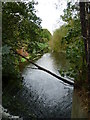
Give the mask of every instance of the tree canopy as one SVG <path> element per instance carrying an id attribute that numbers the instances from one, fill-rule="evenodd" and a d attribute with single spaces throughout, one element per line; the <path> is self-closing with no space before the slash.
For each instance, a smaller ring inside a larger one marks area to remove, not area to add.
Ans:
<path id="1" fill-rule="evenodd" d="M 16 69 L 16 74 L 19 73 L 19 67 L 18 69 L 19 61 L 19 57 L 16 55 L 11 51 L 10 50 L 12 47 L 15 51 L 16 50 L 24 48 L 23 50 L 26 50 L 29 54 L 30 59 L 32 59 L 38 56 L 39 55 L 43 54 L 44 52 L 48 51 L 48 41 L 49 41 L 51 36 L 50 32 L 46 29 L 42 29 L 41 25 L 41 20 L 36 14 L 35 5 L 37 5 L 38 4 L 33 1 L 29 2 L 3 2 L 2 5 L 2 41 L 3 59 L 3 75 L 5 75 L 9 76 L 9 74 L 8 72 L 13 75 L 13 72 L 14 74 Z M 11 67 L 11 68 L 8 67 L 12 66 Z M 9 71 L 7 70 L 10 69 Z"/>
<path id="2" fill-rule="evenodd" d="M 65 70 L 60 70 L 60 73 L 63 75 L 64 72 L 64 75 L 71 77 L 74 77 L 78 82 L 79 80 L 82 81 L 84 84 L 83 80 L 87 80 L 86 76 L 87 68 L 86 70 L 87 65 L 86 64 L 85 51 L 85 47 L 83 39 L 81 32 L 80 14 L 80 8 L 79 4 L 75 3 L 74 5 L 72 2 L 68 2 L 67 4 L 67 8 L 65 9 L 64 10 L 64 14 L 60 16 L 65 23 L 65 25 L 63 25 L 58 29 L 54 32 L 52 39 L 50 42 L 51 49 L 56 52 L 62 52 L 66 53 L 66 56 L 69 61 L 70 61 L 71 65 L 71 67 L 67 70 L 69 71 Z"/>
<path id="3" fill-rule="evenodd" d="M 39 36 L 40 30 L 41 25 L 40 27 L 41 19 L 36 16 L 34 7 L 35 3 L 33 2 L 26 3 L 22 2 L 6 2 L 2 4 L 2 22 L 3 20 L 2 26 L 3 30 L 2 28 L 3 44 L 13 45 L 11 46 L 16 47 L 24 46 L 22 45 L 25 44 L 29 43 L 33 38 L 33 41 L 37 40 Z"/>

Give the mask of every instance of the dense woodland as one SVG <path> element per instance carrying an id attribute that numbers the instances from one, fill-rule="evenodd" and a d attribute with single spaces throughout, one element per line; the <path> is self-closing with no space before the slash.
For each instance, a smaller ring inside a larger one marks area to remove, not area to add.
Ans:
<path id="1" fill-rule="evenodd" d="M 58 29 L 54 31 L 53 36 L 51 34 L 47 29 L 42 29 L 41 24 L 41 19 L 36 15 L 36 11 L 34 6 L 38 4 L 39 3 L 31 2 L 26 3 L 24 2 L 3 2 L 2 5 L 2 74 L 3 78 L 2 83 L 3 81 L 3 91 L 6 86 L 9 82 L 14 84 L 14 81 L 17 81 L 17 84 L 13 86 L 17 89 L 16 90 L 15 93 L 21 86 L 22 79 L 20 70 L 19 65 L 22 61 L 24 65 L 25 63 L 25 59 L 24 59 L 18 55 L 13 52 L 12 49 L 17 52 L 21 54 L 25 53 L 24 54 L 24 56 L 34 61 L 36 59 L 37 59 L 45 53 L 50 52 L 56 52 L 58 53 L 63 52 L 66 54 L 67 58 L 71 64 L 70 68 L 66 71 L 67 70 L 63 69 L 59 71 L 62 76 L 66 75 L 75 79 L 76 84 L 89 90 L 90 90 L 90 79 L 90 3 L 77 3 L 73 4 L 70 2 L 67 3 L 67 7 L 64 11 L 64 15 L 60 16 L 65 23 L 64 25 L 63 25 Z M 4 97 L 3 95 L 4 105 L 5 107 L 9 106 L 7 100 L 8 101 L 9 97 L 6 99 L 5 95 Z M 22 50 L 21 52 L 19 51 Z"/>

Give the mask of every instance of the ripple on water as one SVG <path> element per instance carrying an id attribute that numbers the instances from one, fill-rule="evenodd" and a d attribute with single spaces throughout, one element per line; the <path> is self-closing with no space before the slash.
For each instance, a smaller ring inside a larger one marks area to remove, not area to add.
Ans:
<path id="1" fill-rule="evenodd" d="M 29 111 L 30 111 L 38 117 L 45 118 L 49 117 L 50 118 L 54 117 L 55 118 L 59 118 L 70 117 L 71 115 L 72 97 L 73 88 L 69 86 L 65 86 L 64 84 L 60 83 L 61 82 L 54 77 L 50 75 L 49 74 L 39 70 L 35 70 L 30 68 L 30 67 L 34 67 L 33 65 L 29 65 L 23 72 L 24 81 L 23 82 L 24 85 L 22 90 L 19 94 L 19 98 L 23 101 L 23 103 L 27 105 Z M 59 66 L 55 66 L 54 60 L 52 60 L 52 58 L 50 54 L 46 54 L 36 62 L 38 64 L 56 73 L 58 73 L 58 71 L 57 71 Z"/>

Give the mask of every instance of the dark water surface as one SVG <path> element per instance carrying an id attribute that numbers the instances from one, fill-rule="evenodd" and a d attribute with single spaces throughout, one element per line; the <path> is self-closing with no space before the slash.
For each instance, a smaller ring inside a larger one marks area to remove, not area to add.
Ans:
<path id="1" fill-rule="evenodd" d="M 26 67 L 23 71 L 22 76 L 24 77 L 23 84 L 23 88 L 19 91 L 17 95 L 16 95 L 19 100 L 23 104 L 27 107 L 27 111 L 29 111 L 29 113 L 38 118 L 71 118 L 72 101 L 72 97 L 73 87 L 72 87 L 68 85 L 63 84 L 63 82 L 62 82 L 56 78 L 50 75 L 49 74 L 37 69 L 31 69 L 36 67 L 31 64 L 27 66 Z M 67 65 L 67 63 L 65 61 L 65 57 L 63 54 L 59 55 L 56 56 L 56 59 L 54 55 L 49 54 L 51 53 L 46 53 L 37 61 L 35 62 L 39 65 L 42 66 L 55 73 L 58 75 L 59 75 L 58 69 L 61 67 L 66 67 Z M 59 60 L 57 57 L 60 57 Z"/>

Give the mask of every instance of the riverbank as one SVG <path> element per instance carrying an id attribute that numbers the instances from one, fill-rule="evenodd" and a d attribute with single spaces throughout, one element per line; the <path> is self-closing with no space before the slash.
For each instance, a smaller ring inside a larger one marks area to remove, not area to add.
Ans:
<path id="1" fill-rule="evenodd" d="M 72 110 L 72 118 L 78 118 L 76 119 L 80 118 L 83 119 L 84 118 L 88 118 L 88 95 L 86 91 L 84 90 L 86 89 L 74 89 L 73 95 L 73 99 Z"/>
<path id="2" fill-rule="evenodd" d="M 88 114 L 88 91 L 86 89 L 82 88 L 83 89 L 76 89 L 74 90 L 78 93 L 77 94 L 80 98 L 80 99 L 82 110 L 86 111 Z"/>

